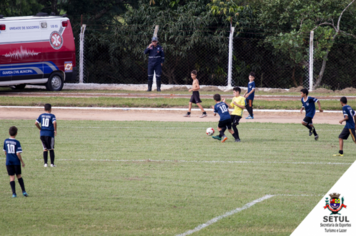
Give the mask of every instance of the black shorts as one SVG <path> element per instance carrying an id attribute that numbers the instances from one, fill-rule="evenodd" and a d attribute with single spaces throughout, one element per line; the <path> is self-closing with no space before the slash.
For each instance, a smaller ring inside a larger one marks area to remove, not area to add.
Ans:
<path id="1" fill-rule="evenodd" d="M 55 141 L 54 142 L 54 137 L 46 136 L 41 136 L 40 138 L 42 142 L 43 148 L 45 150 L 52 150 L 54 149 L 54 145 Z"/>
<path id="2" fill-rule="evenodd" d="M 246 106 L 251 107 L 253 106 L 253 100 L 249 99 L 246 99 L 245 102 Z"/>
<path id="3" fill-rule="evenodd" d="M 231 121 L 232 123 L 231 119 L 226 119 L 228 120 L 219 121 L 218 126 L 219 128 L 223 128 L 225 127 L 230 130 L 231 130 Z"/>
<path id="4" fill-rule="evenodd" d="M 196 103 L 194 104 L 198 103 L 201 103 L 202 101 L 200 99 L 199 91 L 193 91 L 193 93 L 190 100 L 191 103 Z"/>
<path id="5" fill-rule="evenodd" d="M 239 125 L 239 122 L 242 117 L 237 115 L 231 115 L 232 125 Z"/>
<path id="6" fill-rule="evenodd" d="M 17 175 L 21 175 L 21 165 L 7 165 L 6 168 L 7 166 L 7 171 L 9 176 Z"/>
<path id="7" fill-rule="evenodd" d="M 302 120 L 309 125 L 309 124 L 313 124 L 312 119 L 314 118 L 308 117 L 307 116 Z"/>
<path id="8" fill-rule="evenodd" d="M 340 134 L 339 137 L 340 138 L 344 140 L 347 140 L 350 134 L 351 134 L 352 139 L 356 144 L 355 133 L 355 129 L 350 129 L 344 128 Z"/>

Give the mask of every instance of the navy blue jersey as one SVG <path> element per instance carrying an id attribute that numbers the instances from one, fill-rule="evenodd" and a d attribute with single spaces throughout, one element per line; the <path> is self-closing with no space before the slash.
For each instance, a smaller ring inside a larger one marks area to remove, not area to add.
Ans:
<path id="1" fill-rule="evenodd" d="M 48 113 L 44 113 L 40 115 L 36 121 L 41 125 L 41 129 L 40 136 L 45 136 L 54 137 L 54 126 L 53 122 L 57 121 L 55 115 Z"/>
<path id="2" fill-rule="evenodd" d="M 22 153 L 22 149 L 20 143 L 20 142 L 15 139 L 11 138 L 9 138 L 4 141 L 4 143 L 3 150 L 6 151 L 6 165 L 21 165 L 20 161 L 17 155 L 17 153 Z"/>
<path id="3" fill-rule="evenodd" d="M 306 101 L 304 101 L 304 98 L 301 98 L 301 100 L 302 104 L 305 109 L 306 113 L 306 116 L 312 118 L 314 117 L 316 111 L 315 107 L 315 103 L 319 100 L 318 99 L 311 97 L 307 97 Z"/>
<path id="4" fill-rule="evenodd" d="M 229 113 L 229 107 L 225 104 L 227 103 L 221 102 L 217 103 L 214 107 L 214 113 L 218 113 L 220 117 L 220 121 L 222 121 L 226 120 L 231 119 L 231 117 Z"/>
<path id="5" fill-rule="evenodd" d="M 163 48 L 159 45 L 155 46 L 157 47 L 151 46 L 150 48 L 146 48 L 144 52 L 145 54 L 149 54 L 148 64 L 152 66 L 152 65 L 156 65 L 159 64 L 164 63 L 165 56 L 164 53 Z"/>
<path id="6" fill-rule="evenodd" d="M 249 82 L 248 87 L 248 93 L 252 91 L 252 89 L 255 89 L 255 82 L 253 81 L 251 82 Z M 249 95 L 246 99 L 253 100 L 254 100 L 255 91 Z"/>
<path id="7" fill-rule="evenodd" d="M 345 119 L 347 115 L 348 116 L 348 120 L 346 120 L 346 124 L 344 128 L 349 129 L 355 129 L 355 124 L 354 120 L 355 112 L 349 105 L 346 105 L 342 107 L 344 117 Z"/>

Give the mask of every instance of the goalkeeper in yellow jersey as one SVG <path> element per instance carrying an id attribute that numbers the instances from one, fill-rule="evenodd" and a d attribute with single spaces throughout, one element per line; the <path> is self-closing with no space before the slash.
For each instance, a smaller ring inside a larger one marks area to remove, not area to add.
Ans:
<path id="1" fill-rule="evenodd" d="M 234 87 L 233 90 L 233 92 L 234 98 L 233 98 L 231 103 L 229 104 L 225 102 L 225 99 L 223 100 L 229 107 L 230 108 L 234 109 L 232 113 L 231 114 L 232 125 L 234 132 L 235 134 L 236 132 L 236 137 L 235 142 L 241 142 L 239 135 L 238 128 L 237 130 L 237 125 L 239 125 L 239 122 L 242 117 L 243 113 L 243 111 L 245 108 L 245 99 L 244 97 L 240 95 L 241 91 L 242 90 L 238 87 Z"/>

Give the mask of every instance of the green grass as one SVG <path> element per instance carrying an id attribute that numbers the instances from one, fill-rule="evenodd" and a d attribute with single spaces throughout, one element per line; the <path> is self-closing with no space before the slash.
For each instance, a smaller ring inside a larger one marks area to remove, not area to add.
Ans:
<path id="1" fill-rule="evenodd" d="M 156 91 L 148 92 L 144 91 L 126 90 L 73 90 L 63 89 L 60 93 L 120 93 L 143 94 L 149 94 L 147 95 L 155 94 L 192 94 L 187 90 L 189 89 L 169 91 L 171 90 L 163 90 L 162 92 L 158 93 Z M 300 92 L 278 91 L 274 90 L 270 91 L 261 91 L 257 90 L 255 95 L 267 95 L 290 96 L 300 96 Z M 336 90 L 329 93 L 311 92 L 310 96 L 335 96 L 339 97 L 344 96 L 356 96 L 356 93 L 351 92 L 345 93 L 340 90 Z M 55 94 L 59 92 L 53 91 L 47 91 L 44 86 L 43 89 L 35 89 L 13 90 L 10 88 L 4 87 L 0 88 L 0 92 L 35 92 L 33 93 L 43 92 Z M 217 89 L 216 91 L 207 91 L 201 90 L 199 94 L 208 95 L 214 95 L 215 93 L 219 93 L 225 95 L 232 95 L 232 91 L 225 92 Z M 242 89 L 242 93 L 246 92 Z"/>
<path id="2" fill-rule="evenodd" d="M 221 215 L 267 194 L 277 195 L 241 212 L 224 219 L 192 235 L 289 235 L 312 209 L 321 198 L 347 169 L 355 159 L 354 145 L 350 140 L 345 143 L 345 155 L 342 159 L 331 156 L 339 150 L 337 136 L 340 131 L 340 126 L 328 125 L 316 125 L 321 139 L 317 142 L 308 136 L 308 130 L 297 124 L 270 124 L 246 123 L 239 126 L 242 143 L 235 143 L 228 133 L 229 140 L 223 144 L 205 135 L 205 129 L 210 126 L 215 127 L 217 123 L 159 122 L 67 121 L 58 121 L 58 135 L 56 139 L 56 168 L 43 168 L 42 151 L 38 131 L 31 120 L 0 120 L 0 136 L 3 140 L 8 137 L 7 132 L 9 126 L 16 125 L 19 129 L 18 139 L 21 143 L 24 151 L 23 156 L 26 166 L 23 170 L 23 176 L 29 197 L 12 198 L 5 166 L 1 170 L 0 201 L 1 210 L 0 221 L 0 235 L 174 235 L 185 232 L 217 216 Z M 212 163 L 202 161 L 251 161 L 251 163 Z M 320 162 L 325 164 L 293 164 L 293 162 Z M 343 162 L 343 165 L 329 165 L 325 162 Z M 301 194 L 312 195 L 308 197 L 300 197 Z M 149 159 L 162 161 L 141 161 Z M 16 190 L 20 193 L 17 181 Z M 281 194 L 288 194 L 296 196 L 285 196 Z M 108 161 L 97 161 L 102 158 Z"/>
<path id="3" fill-rule="evenodd" d="M 106 97 L 73 98 L 69 97 L 12 97 L 6 96 L 1 98 L 0 105 L 3 106 L 7 105 L 16 106 L 42 106 L 46 103 L 50 103 L 54 106 L 88 107 L 157 107 L 161 108 L 180 107 L 188 107 L 189 98 L 128 98 Z M 294 100 L 296 101 L 291 101 L 287 100 L 283 101 L 276 101 L 254 100 L 254 109 L 301 109 L 301 103 L 299 99 Z M 327 110 L 341 110 L 340 102 L 337 100 L 321 100 L 322 109 Z M 215 104 L 214 99 L 201 99 L 203 108 L 209 108 Z M 353 107 L 356 107 L 356 100 L 349 100 L 348 104 Z M 229 102 L 232 100 L 226 100 Z"/>

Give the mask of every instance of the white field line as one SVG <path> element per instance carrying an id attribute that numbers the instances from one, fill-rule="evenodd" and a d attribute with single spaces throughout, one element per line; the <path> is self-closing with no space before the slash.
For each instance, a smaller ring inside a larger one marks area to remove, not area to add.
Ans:
<path id="1" fill-rule="evenodd" d="M 129 107 L 131 108 L 123 107 L 52 107 L 54 111 L 55 109 L 68 110 L 110 110 L 137 111 L 187 111 L 187 108 L 149 108 Z M 297 113 L 301 111 L 299 110 L 286 110 L 266 109 L 254 109 L 254 112 L 266 112 L 287 113 Z M 43 109 L 43 106 L 0 106 L 0 110 L 1 108 L 16 109 Z M 329 111 L 324 111 L 324 113 L 342 113 L 342 111 L 337 111 L 327 110 Z M 196 108 L 195 108 L 191 110 L 194 111 L 200 111 L 200 109 Z M 206 111 L 213 112 L 213 109 L 205 109 Z M 230 109 L 231 112 L 234 109 Z M 315 111 L 318 112 L 320 111 Z"/>
<path id="2" fill-rule="evenodd" d="M 275 195 L 266 195 L 249 203 L 248 203 L 241 208 L 237 208 L 224 214 L 214 218 L 202 224 L 191 230 L 189 230 L 186 232 L 185 233 L 176 235 L 177 236 L 184 236 L 192 234 L 199 231 L 204 228 L 205 228 L 214 223 L 222 219 L 237 213 L 249 208 L 258 203 L 273 197 Z"/>
<path id="3" fill-rule="evenodd" d="M 220 161 L 216 160 L 208 161 L 200 161 L 178 160 L 155 160 L 149 159 L 131 160 L 115 159 L 117 160 L 107 159 L 57 159 L 56 157 L 56 161 L 79 161 L 79 162 L 83 161 L 104 162 L 161 162 L 182 163 L 192 163 L 213 164 L 283 164 L 304 165 L 350 165 L 353 163 L 331 162 L 295 162 L 273 161 Z M 44 159 L 34 159 L 37 161 L 41 161 Z M 4 158 L 0 158 L 1 159 L 6 159 Z"/>

